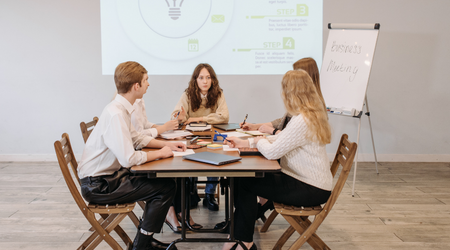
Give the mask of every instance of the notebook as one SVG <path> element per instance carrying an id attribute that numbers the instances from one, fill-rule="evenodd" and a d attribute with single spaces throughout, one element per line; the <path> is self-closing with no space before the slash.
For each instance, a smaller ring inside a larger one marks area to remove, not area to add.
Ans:
<path id="1" fill-rule="evenodd" d="M 257 148 L 250 148 L 246 147 L 248 148 L 239 148 L 240 155 L 262 155 Z"/>
<path id="2" fill-rule="evenodd" d="M 183 156 L 183 159 L 201 162 L 210 164 L 215 165 L 222 165 L 238 161 L 242 159 L 241 157 L 237 157 L 221 154 L 209 152 L 203 152 L 199 153 Z"/>
<path id="3" fill-rule="evenodd" d="M 230 131 L 235 130 L 240 128 L 238 123 L 229 123 L 227 124 L 220 124 L 214 125 L 214 127 L 225 131 Z"/>

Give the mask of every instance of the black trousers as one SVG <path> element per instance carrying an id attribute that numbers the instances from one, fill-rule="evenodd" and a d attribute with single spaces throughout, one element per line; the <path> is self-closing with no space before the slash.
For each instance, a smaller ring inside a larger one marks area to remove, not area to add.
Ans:
<path id="1" fill-rule="evenodd" d="M 200 201 L 199 194 L 198 196 L 196 185 L 192 184 L 196 181 L 196 178 L 185 178 L 186 182 L 188 182 L 188 188 L 185 189 L 186 192 L 185 197 L 190 200 L 191 204 L 196 204 Z M 182 199 L 181 187 L 182 183 L 181 182 L 181 178 L 176 178 L 177 189 L 173 203 L 176 214 L 180 213 L 181 211 L 181 197 Z"/>
<path id="2" fill-rule="evenodd" d="M 256 217 L 257 217 L 257 196 L 263 197 L 270 200 L 288 205 L 299 206 L 315 206 L 325 203 L 331 194 L 331 191 L 326 191 L 302 182 L 294 178 L 283 173 L 270 174 L 266 173 L 264 178 L 235 178 L 235 204 L 235 238 L 245 242 L 252 242 Z"/>
<path id="3" fill-rule="evenodd" d="M 166 215 L 175 195 L 176 189 L 176 184 L 174 180 L 166 178 L 150 179 L 145 175 L 134 175 L 127 168 L 123 168 L 111 175 L 95 177 L 88 177 L 81 179 L 81 192 L 86 201 L 98 204 L 106 204 L 129 203 L 140 201 L 145 201 L 146 205 L 144 211 L 141 226 L 145 231 L 150 232 L 159 233 L 165 220 Z"/>

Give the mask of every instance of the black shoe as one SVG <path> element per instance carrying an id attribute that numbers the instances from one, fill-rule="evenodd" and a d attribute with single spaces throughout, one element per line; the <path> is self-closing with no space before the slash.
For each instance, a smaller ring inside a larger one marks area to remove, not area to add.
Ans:
<path id="1" fill-rule="evenodd" d="M 269 200 L 263 205 L 262 206 L 259 202 L 258 205 L 257 217 L 256 220 L 258 220 L 260 218 L 265 218 L 265 212 L 270 209 L 271 210 L 275 209 L 274 208 L 273 202 L 270 200 Z"/>
<path id="2" fill-rule="evenodd" d="M 150 244 L 151 249 L 150 247 L 149 249 L 156 250 L 164 250 L 168 248 L 170 244 L 161 242 L 156 239 L 152 237 Z M 174 246 L 170 249 L 173 250 L 177 250 L 177 248 L 178 247 Z"/>
<path id="3" fill-rule="evenodd" d="M 230 231 L 229 229 L 230 227 L 230 223 L 228 223 L 228 224 L 225 228 L 226 221 L 222 221 L 224 222 L 217 223 L 214 228 L 215 229 L 223 229 L 219 232 L 223 233 L 227 233 L 227 235 Z"/>
<path id="4" fill-rule="evenodd" d="M 203 226 L 199 224 L 195 223 L 194 224 L 190 226 L 194 229 L 199 229 L 203 228 Z M 181 218 L 182 217 L 177 214 L 177 218 L 180 224 L 182 223 Z M 190 230 L 190 228 L 186 225 L 187 230 Z"/>
<path id="5" fill-rule="evenodd" d="M 218 203 L 217 202 L 214 197 L 214 194 L 205 194 L 205 198 L 203 200 L 203 206 L 207 207 L 209 210 L 214 211 L 218 211 L 219 209 Z"/>
<path id="6" fill-rule="evenodd" d="M 153 238 L 153 236 L 143 235 L 145 234 L 140 233 L 140 229 L 138 229 L 138 231 L 132 245 L 132 250 L 135 250 L 148 249 L 151 238 Z"/>
<path id="7" fill-rule="evenodd" d="M 175 226 L 171 224 L 171 223 L 166 220 L 165 219 L 165 223 L 174 233 L 181 234 L 182 230 L 182 227 L 180 226 Z"/>
<path id="8" fill-rule="evenodd" d="M 135 250 L 160 250 L 164 249 L 164 250 L 168 248 L 170 244 L 164 243 L 161 242 L 153 238 L 153 235 L 146 235 L 140 232 L 141 228 L 142 220 L 141 218 L 138 228 L 136 236 L 133 242 L 132 246 L 128 245 L 128 249 Z M 177 250 L 177 247 L 174 245 L 171 250 Z"/>

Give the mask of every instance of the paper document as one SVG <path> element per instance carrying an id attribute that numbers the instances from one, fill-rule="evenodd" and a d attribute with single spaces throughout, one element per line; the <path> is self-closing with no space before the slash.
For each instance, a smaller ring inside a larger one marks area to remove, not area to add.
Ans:
<path id="1" fill-rule="evenodd" d="M 171 151 L 174 153 L 174 157 L 181 156 L 189 155 L 191 154 L 195 154 L 194 150 L 192 149 L 186 149 L 186 151 L 185 152 Z"/>
<path id="2" fill-rule="evenodd" d="M 161 137 L 165 139 L 173 139 L 181 137 L 185 137 L 193 134 L 187 131 L 181 130 L 175 130 L 171 131 L 167 131 L 163 133 L 160 134 Z"/>
<path id="3" fill-rule="evenodd" d="M 239 149 L 237 148 L 231 148 L 227 145 L 223 145 L 223 151 L 239 151 Z"/>

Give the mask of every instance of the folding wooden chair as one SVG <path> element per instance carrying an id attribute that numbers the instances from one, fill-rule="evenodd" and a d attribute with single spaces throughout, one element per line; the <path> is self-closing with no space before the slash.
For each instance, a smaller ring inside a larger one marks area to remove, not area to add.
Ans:
<path id="1" fill-rule="evenodd" d="M 276 217 L 277 217 L 278 213 L 275 209 L 274 209 L 269 216 L 269 217 L 266 218 L 264 215 L 261 219 L 264 223 L 260 230 L 260 232 L 266 232 Z"/>
<path id="2" fill-rule="evenodd" d="M 138 221 L 138 220 L 132 211 L 135 207 L 135 203 L 108 205 L 100 205 L 90 203 L 87 205 L 80 193 L 78 188 L 75 183 L 71 174 L 71 170 L 78 180 L 77 171 L 77 162 L 74 155 L 68 135 L 64 133 L 61 140 L 55 142 L 54 145 L 57 157 L 63 176 L 72 195 L 79 208 L 94 229 L 94 231 L 78 249 L 84 249 L 88 250 L 96 248 L 104 239 L 113 249 L 122 249 L 120 245 L 109 235 L 113 230 L 116 232 L 126 245 L 132 244 L 131 240 L 119 224 L 126 216 L 135 216 L 134 221 Z M 104 220 L 97 221 L 95 214 L 99 214 Z M 68 168 L 70 164 L 72 168 Z"/>
<path id="3" fill-rule="evenodd" d="M 98 121 L 99 120 L 98 117 L 94 117 L 93 120 L 87 123 L 83 122 L 80 123 L 80 127 L 85 144 L 86 143 L 89 137 Z M 137 201 L 138 205 L 142 208 L 143 211 L 145 208 L 145 202 L 143 201 Z M 139 225 L 135 223 L 136 227 Z M 136 217 L 135 214 L 134 217 Z"/>
<path id="4" fill-rule="evenodd" d="M 80 126 L 83 138 L 85 143 L 86 143 L 89 136 L 93 130 L 94 127 L 97 123 L 99 119 L 97 118 L 99 117 L 95 117 L 92 119 L 94 120 L 87 123 L 83 122 L 80 123 Z"/>
<path id="5" fill-rule="evenodd" d="M 291 250 L 298 249 L 307 241 L 313 249 L 330 249 L 320 238 L 315 232 L 330 212 L 332 208 L 339 196 L 350 172 L 357 148 L 357 144 L 349 142 L 347 134 L 343 134 L 340 141 L 335 158 L 331 166 L 331 171 L 334 178 L 340 165 L 343 165 L 338 179 L 327 202 L 323 206 L 307 207 L 299 207 L 289 206 L 274 202 L 275 210 L 285 218 L 289 222 L 290 226 L 280 238 L 273 248 L 274 249 L 281 249 L 286 242 L 296 230 L 300 235 L 300 236 L 289 249 Z M 309 216 L 315 216 L 315 217 L 312 223 L 308 218 Z"/>

